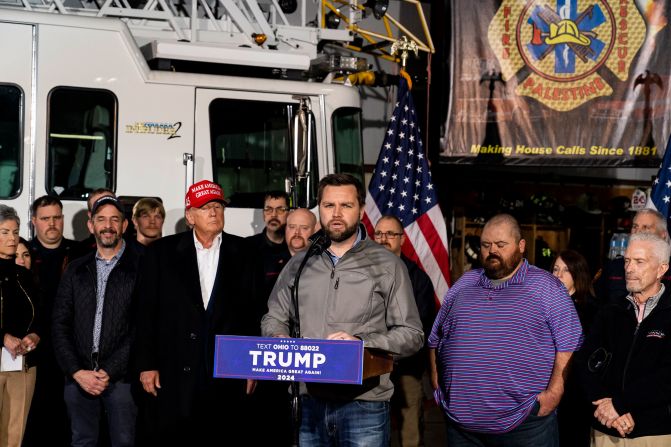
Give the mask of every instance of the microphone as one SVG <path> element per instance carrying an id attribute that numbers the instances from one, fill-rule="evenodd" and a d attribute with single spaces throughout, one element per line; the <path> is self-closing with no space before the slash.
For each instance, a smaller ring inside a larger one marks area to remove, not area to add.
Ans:
<path id="1" fill-rule="evenodd" d="M 331 240 L 326 234 L 322 228 L 308 238 L 311 243 L 304 258 L 301 261 L 295 276 L 293 286 L 290 286 L 291 292 L 291 300 L 294 311 L 294 316 L 290 319 L 291 325 L 291 336 L 295 338 L 301 338 L 300 310 L 299 306 L 298 291 L 300 277 L 309 258 L 314 255 L 319 255 L 331 245 Z M 294 422 L 296 427 L 300 426 L 299 419 L 301 412 L 298 382 L 291 382 L 292 408 L 292 413 Z M 294 445 L 298 445 L 297 440 Z"/>
<path id="2" fill-rule="evenodd" d="M 324 251 L 329 248 L 331 244 L 331 240 L 327 234 L 325 233 L 323 229 L 321 229 L 315 233 L 308 238 L 311 242 L 306 258 L 311 256 L 320 254 Z"/>

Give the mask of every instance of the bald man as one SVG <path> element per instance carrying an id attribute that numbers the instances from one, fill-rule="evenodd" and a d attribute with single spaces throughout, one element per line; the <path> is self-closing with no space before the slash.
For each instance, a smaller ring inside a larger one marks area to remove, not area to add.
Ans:
<path id="1" fill-rule="evenodd" d="M 447 292 L 427 343 L 439 367 L 431 372 L 437 400 L 447 415 L 447 445 L 476 446 L 512 445 L 520 447 L 555 446 L 559 444 L 555 410 L 563 394 L 565 370 L 574 352 L 579 349 L 582 337 L 581 325 L 573 303 L 564 286 L 548 272 L 531 265 L 523 256 L 526 245 L 518 223 L 512 215 L 500 214 L 491 218 L 482 229 L 480 255 L 483 268 L 466 272 Z"/>
<path id="2" fill-rule="evenodd" d="M 298 208 L 290 212 L 288 216 L 285 231 L 285 237 L 291 256 L 293 256 L 298 252 L 305 250 L 308 246 L 308 237 L 312 235 L 316 230 L 317 224 L 316 216 L 309 210 L 305 208 Z"/>

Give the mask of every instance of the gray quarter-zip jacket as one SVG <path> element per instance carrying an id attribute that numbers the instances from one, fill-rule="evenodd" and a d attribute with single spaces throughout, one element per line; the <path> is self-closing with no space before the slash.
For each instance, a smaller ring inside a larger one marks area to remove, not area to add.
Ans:
<path id="1" fill-rule="evenodd" d="M 327 253 L 314 256 L 308 260 L 300 279 L 298 292 L 301 335 L 305 338 L 325 339 L 328 335 L 338 331 L 344 331 L 363 340 L 365 348 L 375 348 L 390 352 L 399 357 L 407 357 L 418 351 L 423 345 L 423 331 L 407 270 L 401 259 L 383 247 L 365 238 L 343 255 L 335 266 Z M 264 336 L 289 335 L 290 320 L 294 313 L 291 301 L 291 291 L 297 270 L 306 253 L 302 252 L 294 256 L 282 271 L 268 301 L 268 312 L 262 319 L 261 328 Z M 375 401 L 385 401 L 390 399 L 393 393 L 393 386 L 387 374 L 364 381 L 362 386 L 310 384 L 307 388 L 309 393 L 321 397 Z"/>

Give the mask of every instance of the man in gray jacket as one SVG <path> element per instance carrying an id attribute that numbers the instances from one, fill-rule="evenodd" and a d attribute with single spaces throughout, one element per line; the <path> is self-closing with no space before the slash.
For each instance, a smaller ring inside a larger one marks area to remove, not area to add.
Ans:
<path id="1" fill-rule="evenodd" d="M 364 347 L 385 350 L 401 357 L 412 355 L 423 346 L 423 332 L 407 271 L 401 260 L 390 252 L 366 237 L 361 221 L 365 199 L 365 188 L 356 178 L 346 174 L 330 174 L 320 181 L 318 195 L 320 221 L 322 228 L 332 242 L 328 250 L 308 260 L 301 277 L 298 294 L 301 334 L 305 338 L 340 340 L 364 340 Z M 390 434 L 389 401 L 393 393 L 393 387 L 388 374 L 365 379 L 362 385 L 310 384 L 302 388 L 302 421 L 300 429 L 300 445 L 304 447 L 330 445 L 347 445 L 388 446 Z M 302 252 L 293 257 L 281 273 L 268 302 L 269 312 L 263 317 L 262 330 L 264 336 L 289 336 L 293 309 L 291 302 L 291 290 L 298 267 L 307 252 Z"/>

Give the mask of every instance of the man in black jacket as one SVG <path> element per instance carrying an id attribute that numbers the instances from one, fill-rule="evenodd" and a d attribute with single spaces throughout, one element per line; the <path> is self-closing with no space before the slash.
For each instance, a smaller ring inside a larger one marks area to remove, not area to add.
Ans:
<path id="1" fill-rule="evenodd" d="M 281 191 L 272 191 L 265 194 L 263 208 L 263 215 L 265 226 L 261 233 L 247 237 L 245 241 L 248 245 L 249 249 L 254 255 L 254 264 L 253 269 L 259 296 L 255 298 L 257 302 L 257 315 L 260 324 L 261 317 L 267 312 L 267 300 L 282 269 L 291 257 L 285 238 L 285 230 L 289 207 L 288 195 Z"/>
<path id="2" fill-rule="evenodd" d="M 597 446 L 619 445 L 617 437 L 633 438 L 627 445 L 636 447 L 638 437 L 643 445 L 666 446 L 671 445 L 671 331 L 671 289 L 664 286 L 661 280 L 669 266 L 668 261 L 671 251 L 669 243 L 653 234 L 633 234 L 625 254 L 625 277 L 628 294 L 626 298 L 606 305 L 598 315 L 583 348 L 576 359 L 588 397 L 595 406 L 593 426 Z"/>
<path id="3" fill-rule="evenodd" d="M 424 396 L 422 382 L 422 378 L 428 366 L 428 353 L 425 347 L 417 353 L 407 358 L 399 360 L 395 365 L 391 377 L 395 390 L 392 400 L 392 410 L 399 420 L 399 429 L 401 446 L 406 447 L 423 445 L 423 406 Z M 402 259 L 408 270 L 426 341 L 429 336 L 437 313 L 433 286 L 429 277 L 417 264 L 402 254 L 402 246 L 405 241 L 403 226 L 399 219 L 391 215 L 387 215 L 380 218 L 375 227 L 374 240 Z"/>
<path id="4" fill-rule="evenodd" d="M 71 251 L 78 243 L 63 236 L 64 224 L 63 205 L 58 197 L 46 195 L 36 199 L 31 206 L 31 222 L 36 236 L 29 242 L 32 259 L 32 268 L 42 292 L 43 314 L 45 318 L 37 361 L 39 368 L 33 401 L 30 411 L 23 447 L 40 447 L 48 444 L 53 447 L 69 445 L 70 431 L 68 425 L 65 403 L 63 399 L 63 376 L 56 360 L 51 340 L 51 316 L 53 312 L 53 304 L 61 277 L 70 258 Z"/>
<path id="5" fill-rule="evenodd" d="M 628 294 L 625 283 L 624 257 L 616 257 L 615 259 L 607 260 L 595 285 L 595 291 L 599 302 L 603 303 L 610 302 L 617 302 L 623 300 Z M 658 237 L 668 241 L 669 239 L 666 222 L 666 217 L 654 209 L 646 208 L 637 212 L 634 217 L 631 230 L 631 234 L 644 233 L 657 235 Z M 666 272 L 661 281 L 668 287 L 671 283 L 671 272 Z"/>
<path id="6" fill-rule="evenodd" d="M 128 372 L 130 353 L 134 330 L 133 306 L 133 291 L 138 269 L 138 254 L 121 238 L 127 225 L 121 203 L 115 197 L 105 196 L 97 200 L 93 205 L 88 227 L 96 240 L 96 251 L 71 262 L 63 276 L 56 297 L 52 324 L 54 349 L 57 354 L 57 359 L 67 378 L 64 395 L 71 421 L 72 445 L 97 446 L 100 420 L 103 408 L 107 416 L 112 447 L 134 445 L 137 409 L 132 396 Z"/>
<path id="7" fill-rule="evenodd" d="M 220 185 L 210 181 L 202 181 L 190 186 L 185 199 L 186 217 L 193 230 L 162 238 L 147 246 L 138 290 L 139 304 L 136 357 L 140 381 L 145 391 L 156 398 L 155 427 L 148 427 L 151 445 L 213 445 L 218 436 L 233 438 L 248 435 L 243 428 L 246 421 L 252 420 L 245 415 L 246 393 L 251 393 L 255 384 L 251 381 L 213 378 L 215 334 L 257 335 L 259 329 L 253 322 L 252 302 L 249 298 L 250 281 L 245 280 L 249 273 L 243 239 L 223 232 L 226 200 Z"/>

